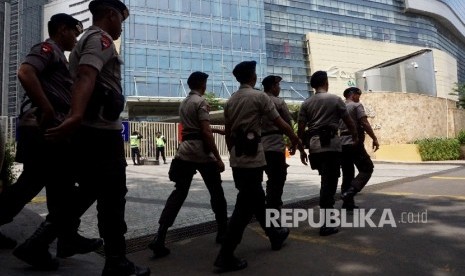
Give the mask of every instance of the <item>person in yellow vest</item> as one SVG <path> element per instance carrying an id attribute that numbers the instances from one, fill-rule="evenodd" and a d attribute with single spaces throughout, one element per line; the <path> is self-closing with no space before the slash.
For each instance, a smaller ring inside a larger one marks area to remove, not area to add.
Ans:
<path id="1" fill-rule="evenodd" d="M 141 165 L 140 157 L 141 159 L 140 150 L 140 144 L 142 137 L 137 131 L 133 131 L 131 136 L 130 137 L 130 144 L 132 160 L 135 166 L 136 165 Z M 137 163 L 136 161 L 137 159 Z"/>
<path id="2" fill-rule="evenodd" d="M 165 164 L 167 164 L 165 155 L 165 151 L 166 139 L 161 133 L 162 132 L 158 132 L 157 131 L 155 140 L 156 146 L 156 158 L 157 162 L 159 159 L 160 153 Z"/>

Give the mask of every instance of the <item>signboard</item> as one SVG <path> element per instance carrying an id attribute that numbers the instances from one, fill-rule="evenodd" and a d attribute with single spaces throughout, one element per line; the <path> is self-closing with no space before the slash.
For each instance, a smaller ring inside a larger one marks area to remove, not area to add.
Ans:
<path id="1" fill-rule="evenodd" d="M 121 133 L 123 137 L 123 140 L 126 142 L 130 141 L 129 140 L 130 135 L 129 134 L 129 122 L 127 121 L 122 121 L 122 128 Z"/>

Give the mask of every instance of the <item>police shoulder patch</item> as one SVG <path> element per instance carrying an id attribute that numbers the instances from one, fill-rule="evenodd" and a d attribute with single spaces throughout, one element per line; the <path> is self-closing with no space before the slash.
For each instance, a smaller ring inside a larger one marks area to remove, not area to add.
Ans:
<path id="1" fill-rule="evenodd" d="M 112 42 L 110 38 L 107 36 L 103 34 L 102 33 L 101 42 L 102 50 L 104 50 L 110 47 Z"/>
<path id="2" fill-rule="evenodd" d="M 53 48 L 51 44 L 47 42 L 43 42 L 41 45 L 41 54 L 47 54 L 47 55 L 52 53 L 53 52 Z"/>

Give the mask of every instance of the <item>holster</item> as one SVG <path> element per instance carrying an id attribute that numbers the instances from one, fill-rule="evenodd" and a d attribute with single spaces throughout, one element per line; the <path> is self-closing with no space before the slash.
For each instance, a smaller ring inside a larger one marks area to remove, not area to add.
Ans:
<path id="1" fill-rule="evenodd" d="M 258 148 L 258 144 L 259 144 L 261 140 L 260 136 L 256 132 L 252 131 L 249 131 L 245 132 L 241 130 L 235 132 L 235 138 L 234 140 L 236 156 L 240 156 L 244 155 L 249 156 L 254 156 L 257 154 Z"/>
<path id="2" fill-rule="evenodd" d="M 336 130 L 330 127 L 323 127 L 319 129 L 319 133 L 320 143 L 321 147 L 326 147 L 330 145 L 331 139 L 335 136 L 336 132 Z"/>
<path id="3" fill-rule="evenodd" d="M 85 118 L 90 119 L 96 119 L 99 114 L 106 120 L 113 121 L 117 120 L 124 108 L 124 96 L 120 93 L 103 85 L 99 82 L 96 82 L 91 98 L 87 106 L 85 114 Z"/>
<path id="4" fill-rule="evenodd" d="M 178 158 L 174 158 L 171 163 L 170 168 L 168 173 L 170 181 L 177 182 L 181 182 L 185 180 L 191 176 L 189 175 L 192 175 L 196 173 L 196 169 L 187 162 L 179 159 Z"/>
<path id="5" fill-rule="evenodd" d="M 311 131 L 307 130 L 305 133 L 305 139 L 308 146 L 309 144 L 311 137 L 319 135 L 320 143 L 321 147 L 328 147 L 330 144 L 332 138 L 334 138 L 337 133 L 337 129 L 330 126 L 323 126 L 316 130 Z"/>

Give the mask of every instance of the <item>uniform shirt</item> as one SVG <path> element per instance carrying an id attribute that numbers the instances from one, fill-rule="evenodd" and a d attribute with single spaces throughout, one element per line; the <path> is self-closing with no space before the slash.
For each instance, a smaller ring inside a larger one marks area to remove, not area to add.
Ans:
<path id="1" fill-rule="evenodd" d="M 347 115 L 347 108 L 341 98 L 335 95 L 324 92 L 317 91 L 317 93 L 304 101 L 299 112 L 299 122 L 304 122 L 310 131 L 315 131 L 324 126 L 330 126 L 337 130 L 341 119 L 344 115 Z M 330 151 L 341 151 L 341 144 L 339 136 L 336 135 L 331 141 L 329 147 L 321 148 L 319 136 L 314 136 L 310 138 L 309 149 L 310 153 L 314 153 Z"/>
<path id="2" fill-rule="evenodd" d="M 56 119 L 62 122 L 65 118 L 70 108 L 71 98 L 71 91 L 72 79 L 69 70 L 69 66 L 63 50 L 51 39 L 47 39 L 45 42 L 34 45 L 25 59 L 24 64 L 29 64 L 37 70 L 39 79 L 43 90 L 47 98 L 55 109 Z"/>
<path id="3" fill-rule="evenodd" d="M 122 61 L 117 52 L 111 36 L 97 26 L 91 26 L 83 35 L 75 47 L 70 55 L 70 70 L 72 78 L 76 78 L 78 71 L 78 67 L 81 65 L 88 65 L 98 70 L 99 73 L 97 77 L 96 81 L 106 87 L 109 88 L 118 93 L 122 94 L 121 79 L 121 67 Z M 83 124 L 87 126 L 104 129 L 120 130 L 122 128 L 120 119 L 113 121 L 106 120 L 99 115 L 98 118 L 92 120 L 84 119 Z"/>
<path id="4" fill-rule="evenodd" d="M 359 139 L 363 138 L 359 141 L 363 143 L 364 132 L 363 129 L 361 122 L 361 118 L 365 117 L 367 116 L 364 108 L 362 104 L 361 103 L 357 103 L 349 100 L 346 100 L 345 105 L 346 103 L 347 110 L 349 114 L 354 122 L 357 130 L 358 131 Z M 342 145 L 344 145 L 353 144 L 353 140 L 351 134 L 347 135 L 341 135 L 341 141 Z M 341 120 L 339 128 L 341 133 L 344 132 L 349 132 L 348 128 L 347 127 L 343 121 Z"/>
<path id="5" fill-rule="evenodd" d="M 265 151 L 269 151 L 284 152 L 286 144 L 284 143 L 283 134 L 281 133 L 272 134 L 263 136 L 266 132 L 280 132 L 279 128 L 272 121 L 265 116 L 262 121 L 262 137 L 261 141 L 263 145 Z M 278 97 L 277 97 L 270 93 L 265 93 L 270 97 L 282 119 L 286 122 L 292 127 L 292 117 L 286 104 L 284 100 Z"/>
<path id="6" fill-rule="evenodd" d="M 233 94 L 227 102 L 224 109 L 225 123 L 230 126 L 231 134 L 234 138 L 234 133 L 239 130 L 246 132 L 253 131 L 260 135 L 261 135 L 261 124 L 263 117 L 274 121 L 279 115 L 279 114 L 270 98 L 265 93 L 258 91 L 247 85 L 241 85 L 238 91 Z M 240 155 L 238 158 L 235 153 L 235 146 L 231 149 L 230 158 L 230 167 L 247 168 L 256 168 L 265 166 L 266 162 L 262 143 L 259 143 L 257 153 L 255 156 Z"/>
<path id="7" fill-rule="evenodd" d="M 189 94 L 182 102 L 179 109 L 180 118 L 183 127 L 182 131 L 183 135 L 190 134 L 196 134 L 201 135 L 201 129 L 200 125 L 201 121 L 210 121 L 209 115 L 210 107 L 204 97 L 198 92 L 193 90 Z M 199 163 L 214 162 L 217 160 L 211 152 L 207 154 L 204 149 L 203 140 L 186 140 L 188 141 L 183 141 L 179 147 L 175 157 L 187 161 Z"/>

